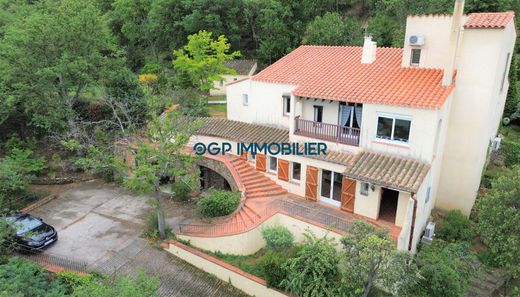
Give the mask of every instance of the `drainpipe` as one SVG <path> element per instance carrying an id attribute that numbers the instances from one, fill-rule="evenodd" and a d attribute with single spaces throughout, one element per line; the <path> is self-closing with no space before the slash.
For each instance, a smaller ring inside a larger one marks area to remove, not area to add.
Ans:
<path id="1" fill-rule="evenodd" d="M 411 224 L 409 242 L 408 251 L 411 251 L 412 249 L 412 245 L 414 233 L 416 217 L 417 207 L 418 202 L 415 193 L 412 193 L 411 198 L 414 202 L 412 218 L 412 222 Z"/>

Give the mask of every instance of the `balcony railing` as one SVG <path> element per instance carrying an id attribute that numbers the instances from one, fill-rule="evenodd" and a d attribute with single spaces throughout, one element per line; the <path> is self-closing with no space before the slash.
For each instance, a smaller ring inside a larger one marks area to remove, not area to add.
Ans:
<path id="1" fill-rule="evenodd" d="M 300 119 L 300 115 L 295 118 L 295 129 L 294 134 L 334 142 L 350 145 L 357 146 L 359 145 L 360 132 L 360 128 L 354 128 L 346 127 L 338 125 L 323 123 Z"/>

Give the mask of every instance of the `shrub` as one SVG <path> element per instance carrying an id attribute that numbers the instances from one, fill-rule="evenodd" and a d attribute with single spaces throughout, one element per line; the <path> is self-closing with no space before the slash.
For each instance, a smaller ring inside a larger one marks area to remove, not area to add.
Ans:
<path id="1" fill-rule="evenodd" d="M 287 258 L 285 254 L 275 251 L 269 250 L 262 258 L 260 263 L 264 277 L 269 287 L 280 287 L 280 283 L 286 278 L 287 273 L 283 266 L 287 260 Z"/>
<path id="2" fill-rule="evenodd" d="M 520 164 L 520 143 L 512 141 L 507 139 L 503 139 L 501 143 L 501 153 L 502 153 L 504 157 L 504 161 L 506 166 L 512 166 L 518 164 Z"/>
<path id="3" fill-rule="evenodd" d="M 445 214 L 445 215 L 437 224 L 437 236 L 442 239 L 449 242 L 466 241 L 471 241 L 473 235 L 471 221 L 458 210 L 451 210 Z"/>
<path id="4" fill-rule="evenodd" d="M 212 189 L 205 193 L 202 198 L 197 201 L 197 208 L 198 212 L 204 216 L 211 217 L 215 217 L 227 215 L 233 212 L 237 207 L 240 202 L 240 194 L 235 192 L 231 192 Z"/>
<path id="5" fill-rule="evenodd" d="M 274 226 L 272 227 L 267 227 L 262 229 L 262 234 L 268 248 L 279 251 L 285 249 L 289 248 L 293 245 L 294 237 L 292 233 L 285 227 L 281 226 Z"/>
<path id="6" fill-rule="evenodd" d="M 158 228 L 158 224 L 157 211 L 153 210 L 149 212 L 146 222 L 145 229 L 143 233 L 143 236 L 154 240 L 158 238 L 159 234 Z"/>
<path id="7" fill-rule="evenodd" d="M 56 273 L 56 275 L 58 280 L 72 291 L 74 288 L 85 285 L 92 281 L 93 281 L 94 277 L 92 274 L 88 274 L 84 275 L 72 272 L 64 271 Z"/>
<path id="8" fill-rule="evenodd" d="M 174 193 L 174 200 L 181 201 L 187 201 L 191 192 L 191 188 L 190 185 L 183 181 L 177 181 L 172 184 L 172 189 Z"/>

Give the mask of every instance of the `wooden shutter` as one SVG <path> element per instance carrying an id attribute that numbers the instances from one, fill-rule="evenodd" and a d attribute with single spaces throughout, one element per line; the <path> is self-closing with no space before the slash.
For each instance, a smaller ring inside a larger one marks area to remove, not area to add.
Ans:
<path id="1" fill-rule="evenodd" d="M 244 152 L 240 157 L 241 160 L 248 161 L 248 157 L 247 152 Z"/>
<path id="2" fill-rule="evenodd" d="M 306 175 L 306 186 L 305 195 L 306 199 L 314 201 L 317 201 L 317 190 L 318 180 L 317 182 L 318 174 L 318 168 L 311 166 L 307 166 Z"/>
<path id="3" fill-rule="evenodd" d="M 356 181 L 345 177 L 343 177 L 342 184 L 341 206 L 341 209 L 347 211 L 352 212 L 354 211 L 355 199 L 356 185 Z"/>
<path id="4" fill-rule="evenodd" d="M 256 156 L 256 169 L 259 171 L 266 172 L 266 156 L 262 154 L 257 153 Z"/>
<path id="5" fill-rule="evenodd" d="M 289 179 L 289 161 L 280 159 L 278 159 L 278 178 L 281 180 L 288 181 Z"/>

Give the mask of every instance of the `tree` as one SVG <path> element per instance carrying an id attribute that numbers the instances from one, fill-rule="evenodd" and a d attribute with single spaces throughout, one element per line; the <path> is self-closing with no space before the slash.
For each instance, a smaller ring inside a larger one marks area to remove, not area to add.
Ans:
<path id="1" fill-rule="evenodd" d="M 520 233 L 520 166 L 516 165 L 512 169 L 504 171 L 504 174 L 493 180 L 491 189 L 478 199 L 476 204 L 477 216 L 477 229 L 483 241 L 489 248 L 489 255 L 493 264 L 504 267 L 516 276 L 520 275 Z"/>
<path id="2" fill-rule="evenodd" d="M 30 125 L 43 131 L 67 132 L 66 138 L 72 137 L 81 143 L 81 129 L 74 106 L 87 91 L 98 87 L 101 82 L 123 66 L 124 62 L 109 29 L 107 21 L 93 2 L 68 0 L 56 1 L 46 0 L 34 4 L 33 12 L 22 18 L 18 18 L 4 27 L 5 34 L 0 43 L 0 84 L 10 106 L 22 111 L 29 117 Z"/>
<path id="3" fill-rule="evenodd" d="M 176 179 L 186 178 L 184 179 L 193 180 L 188 177 L 197 178 L 193 171 L 193 163 L 194 159 L 189 155 L 183 152 L 190 138 L 194 133 L 198 127 L 198 123 L 182 115 L 180 111 L 174 109 L 164 113 L 163 116 L 152 114 L 147 126 L 144 137 L 138 140 L 136 145 L 128 148 L 136 150 L 135 159 L 135 166 L 130 169 L 129 176 L 125 178 L 124 185 L 131 190 L 143 193 L 153 193 L 155 199 L 154 205 L 158 220 L 158 228 L 159 234 L 163 239 L 166 235 L 165 228 L 165 220 L 161 200 L 161 192 L 160 185 L 162 177 L 173 177 Z"/>
<path id="4" fill-rule="evenodd" d="M 360 45 L 363 39 L 363 35 L 361 27 L 355 19 L 351 18 L 343 18 L 337 13 L 326 12 L 323 16 L 324 17 L 318 16 L 311 22 L 307 26 L 302 42 L 303 44 L 326 45 Z"/>
<path id="5" fill-rule="evenodd" d="M 364 297 L 368 296 L 375 283 L 382 282 L 388 287 L 400 295 L 415 284 L 415 278 L 414 267 L 410 265 L 411 259 L 404 254 L 397 252 L 394 245 L 389 238 L 385 230 L 381 231 L 377 231 L 371 224 L 360 221 L 355 221 L 349 232 L 342 240 L 345 253 L 343 260 L 343 273 L 346 279 L 344 282 L 349 285 L 351 291 L 355 292 L 360 291 L 360 294 Z"/>
<path id="6" fill-rule="evenodd" d="M 229 54 L 230 45 L 225 36 L 221 35 L 215 40 L 212 37 L 212 32 L 200 31 L 197 34 L 189 35 L 187 45 L 180 49 L 174 51 L 174 58 L 173 65 L 176 70 L 180 71 L 181 75 L 186 75 L 194 88 L 198 88 L 202 91 L 208 91 L 213 88 L 213 83 L 222 79 L 221 74 L 233 74 L 235 70 L 225 67 L 225 62 L 240 56 L 240 52 L 236 51 Z"/>
<path id="7" fill-rule="evenodd" d="M 283 56 L 288 53 L 293 46 L 292 35 L 293 35 L 288 24 L 292 18 L 292 12 L 278 0 L 269 0 L 261 10 L 258 20 L 259 27 L 259 35 L 260 45 L 257 54 L 261 63 L 269 65 Z"/>
<path id="8" fill-rule="evenodd" d="M 306 240 L 294 258 L 289 259 L 284 265 L 287 275 L 285 279 L 280 283 L 281 287 L 298 296 L 339 296 L 340 291 L 337 285 L 341 278 L 341 275 L 338 266 L 339 257 L 334 243 L 332 239 L 326 237 L 318 238 L 313 233 L 305 233 Z"/>
<path id="9" fill-rule="evenodd" d="M 513 52 L 509 74 L 509 87 L 506 99 L 503 116 L 509 118 L 517 111 L 517 107 L 520 103 L 520 95 L 519 88 L 520 86 L 518 82 L 518 69 L 517 54 Z M 515 118 L 516 120 L 516 115 Z"/>

